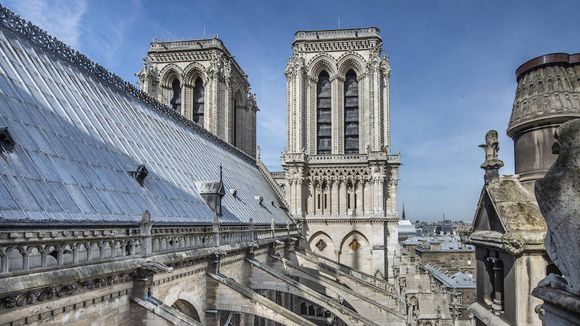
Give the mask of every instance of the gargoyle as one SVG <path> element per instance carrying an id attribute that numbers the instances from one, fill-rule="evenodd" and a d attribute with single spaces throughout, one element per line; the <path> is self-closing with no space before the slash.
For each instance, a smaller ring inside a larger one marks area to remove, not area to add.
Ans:
<path id="1" fill-rule="evenodd" d="M 561 282 L 560 286 L 564 286 L 568 292 L 580 295 L 580 163 L 580 118 L 567 122 L 560 126 L 555 136 L 556 142 L 553 147 L 553 153 L 559 155 L 555 162 L 543 178 L 537 181 L 535 187 L 535 192 L 538 203 L 547 225 L 548 231 L 545 241 L 545 246 L 550 258 L 562 273 L 563 278 L 553 275 L 545 279 L 541 284 L 548 285 L 554 285 Z M 561 279 L 557 283 L 555 278 Z"/>

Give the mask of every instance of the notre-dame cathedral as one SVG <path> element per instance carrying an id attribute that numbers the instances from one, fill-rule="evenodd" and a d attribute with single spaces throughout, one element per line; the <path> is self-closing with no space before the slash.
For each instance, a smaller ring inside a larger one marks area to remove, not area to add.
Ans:
<path id="1" fill-rule="evenodd" d="M 287 146 L 283 154 L 285 178 L 277 181 L 283 186 L 290 213 L 298 221 L 302 223 L 306 244 L 310 250 L 370 274 L 383 278 L 392 278 L 393 258 L 398 246 L 398 224 L 396 194 L 398 179 L 399 154 L 391 155 L 389 89 L 390 67 L 388 59 L 382 52 L 382 42 L 378 28 L 366 28 L 320 31 L 297 31 L 292 47 L 293 52 L 285 71 L 287 82 Z M 255 156 L 256 138 L 256 103 L 245 74 L 218 38 L 204 40 L 165 42 L 152 42 L 143 67 L 139 75 L 141 88 L 151 96 L 169 105 L 175 110 L 250 155 Z"/>

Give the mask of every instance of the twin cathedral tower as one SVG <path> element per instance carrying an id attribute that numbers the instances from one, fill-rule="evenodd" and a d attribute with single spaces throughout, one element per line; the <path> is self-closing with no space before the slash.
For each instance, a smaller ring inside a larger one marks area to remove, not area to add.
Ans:
<path id="1" fill-rule="evenodd" d="M 398 224 L 396 194 L 398 179 L 399 155 L 391 155 L 390 135 L 389 88 L 390 66 L 387 58 L 382 55 L 381 40 L 379 29 L 369 28 L 296 32 L 292 47 L 293 53 L 285 70 L 287 82 L 287 143 L 283 155 L 284 172 L 273 175 L 284 191 L 289 212 L 302 227 L 305 244 L 310 250 L 377 277 L 392 278 L 393 256 L 398 249 Z M 218 38 L 200 40 L 167 42 L 152 42 L 139 77 L 142 90 L 251 156 L 256 157 L 256 100 L 250 89 L 246 75 Z"/>

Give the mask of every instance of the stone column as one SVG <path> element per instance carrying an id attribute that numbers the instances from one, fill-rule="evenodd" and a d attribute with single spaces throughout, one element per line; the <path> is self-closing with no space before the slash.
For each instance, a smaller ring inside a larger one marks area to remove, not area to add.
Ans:
<path id="1" fill-rule="evenodd" d="M 305 73 L 303 60 L 298 60 L 295 69 L 295 99 L 296 103 L 295 132 L 296 141 L 295 148 L 296 152 L 302 152 L 304 147 L 306 147 L 305 140 L 304 122 L 306 117 L 306 107 L 305 90 L 306 86 L 305 79 Z"/>
<path id="2" fill-rule="evenodd" d="M 225 79 L 224 92 L 223 111 L 223 119 L 219 122 L 220 126 L 221 134 L 222 139 L 229 143 L 233 143 L 231 140 L 231 136 L 232 128 L 231 119 L 233 115 L 232 112 L 235 108 L 233 104 L 233 93 L 232 89 L 231 76 L 227 75 Z"/>
<path id="3" fill-rule="evenodd" d="M 336 76 L 336 113 L 337 111 L 336 118 L 336 153 L 344 154 L 344 86 L 345 78 L 341 76 Z"/>
<path id="4" fill-rule="evenodd" d="M 385 145 L 391 148 L 390 125 L 390 66 L 387 60 L 383 59 L 384 63 L 383 64 L 382 78 L 383 82 L 382 89 L 383 102 L 384 126 L 384 139 Z"/>
<path id="5" fill-rule="evenodd" d="M 387 217 L 398 218 L 397 209 L 397 190 L 399 179 L 398 169 L 398 165 L 390 165 L 389 168 L 388 196 L 389 194 L 388 201 L 388 206 Z"/>
<path id="6" fill-rule="evenodd" d="M 300 177 L 296 182 L 296 216 L 302 216 L 303 210 L 303 206 L 304 202 L 303 197 L 303 190 L 304 184 L 303 186 L 303 181 Z"/>
<path id="7" fill-rule="evenodd" d="M 331 189 L 331 199 L 330 197 L 331 212 L 333 215 L 337 215 L 339 211 L 339 200 L 340 202 L 339 193 L 339 180 L 334 179 L 332 180 Z"/>
<path id="8" fill-rule="evenodd" d="M 338 214 L 341 215 L 346 215 L 347 211 L 347 205 L 346 203 L 347 199 L 347 195 L 346 180 L 342 179 L 340 180 L 339 191 L 339 196 L 338 194 L 339 200 L 339 205 Z"/>
<path id="9" fill-rule="evenodd" d="M 314 197 L 315 190 L 314 189 L 314 185 L 312 180 L 311 179 L 308 183 L 308 187 L 309 191 L 306 197 L 307 197 L 307 212 L 305 212 L 309 215 L 313 215 L 315 214 Z"/>
<path id="10" fill-rule="evenodd" d="M 363 184 L 360 180 L 358 183 L 357 181 L 355 193 L 356 195 L 356 199 L 355 204 L 356 202 L 355 214 L 360 215 L 362 215 L 363 209 L 363 194 L 362 187 L 363 189 Z"/>
<path id="11" fill-rule="evenodd" d="M 340 119 L 339 104 L 338 98 L 340 93 L 339 86 L 341 85 L 339 79 L 335 76 L 331 76 L 331 154 L 339 154 L 339 138 L 340 140 L 339 131 L 340 130 L 339 123 Z"/>
<path id="12" fill-rule="evenodd" d="M 294 69 L 290 62 L 286 70 L 287 88 L 287 150 L 290 154 L 294 152 L 294 143 L 295 139 L 294 134 L 294 127 L 295 123 L 294 116 L 295 99 L 294 88 Z"/>

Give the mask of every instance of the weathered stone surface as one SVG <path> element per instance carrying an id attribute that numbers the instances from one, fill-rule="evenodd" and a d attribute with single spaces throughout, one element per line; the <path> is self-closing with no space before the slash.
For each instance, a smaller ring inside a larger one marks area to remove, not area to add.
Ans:
<path id="1" fill-rule="evenodd" d="M 564 123 L 558 130 L 553 150 L 559 155 L 556 161 L 543 178 L 536 182 L 536 196 L 541 210 L 548 226 L 548 232 L 545 242 L 546 249 L 551 259 L 562 273 L 566 290 L 580 296 L 580 118 Z M 555 286 L 555 278 L 545 280 Z"/>

